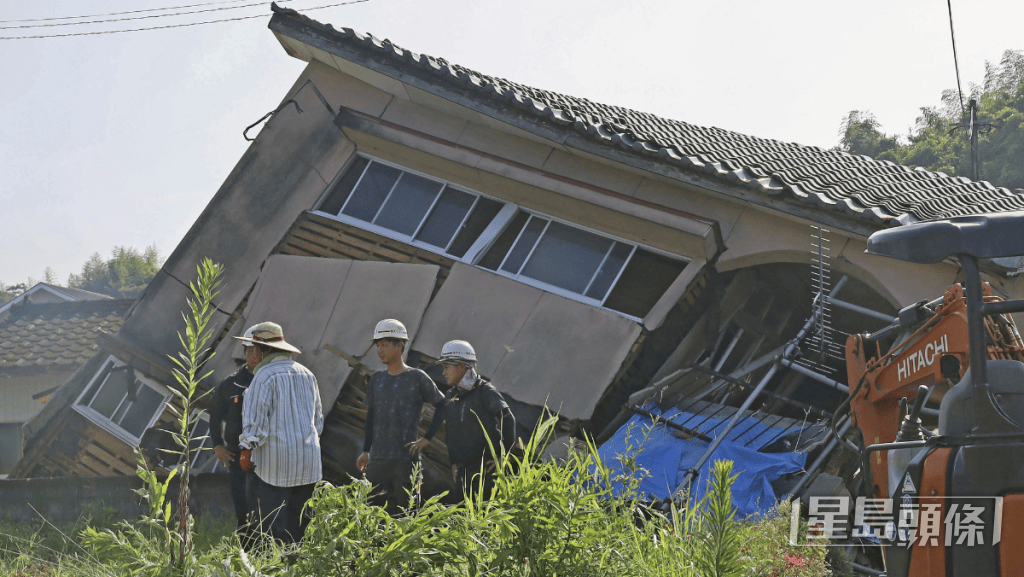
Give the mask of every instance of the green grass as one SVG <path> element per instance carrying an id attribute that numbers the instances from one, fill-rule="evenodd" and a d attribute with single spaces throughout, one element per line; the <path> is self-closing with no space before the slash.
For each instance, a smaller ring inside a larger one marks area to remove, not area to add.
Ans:
<path id="1" fill-rule="evenodd" d="M 41 522 L 0 524 L 0 576 L 200 576 L 235 577 L 329 575 L 367 577 L 401 575 L 433 576 L 592 577 L 629 575 L 633 577 L 832 577 L 823 548 L 789 547 L 789 508 L 785 504 L 757 521 L 737 521 L 731 499 L 732 463 L 722 461 L 714 465 L 712 485 L 705 500 L 665 515 L 646 506 L 637 497 L 632 476 L 614 477 L 591 445 L 590 450 L 572 454 L 566 462 L 548 462 L 510 457 L 500 469 L 492 494 L 478 494 L 457 505 L 445 505 L 436 496 L 394 518 L 369 501 L 370 486 L 362 480 L 338 487 L 322 482 L 309 503 L 314 516 L 301 547 L 269 549 L 251 557 L 242 551 L 233 532 L 233 519 L 199 518 L 192 531 L 195 547 L 183 562 L 169 562 L 169 552 L 176 544 L 167 537 L 174 529 L 149 516 L 130 524 L 97 513 L 59 530 Z M 543 422 L 524 454 L 537 455 L 553 428 L 554 420 Z M 626 483 L 627 491 L 615 495 L 610 488 L 615 481 Z"/>
<path id="2" fill-rule="evenodd" d="M 61 576 L 72 577 L 97 577 L 134 574 L 125 558 L 140 550 L 143 558 L 154 558 L 160 555 L 158 539 L 141 537 L 146 523 L 126 523 L 103 510 L 87 512 L 74 522 L 53 524 L 45 520 L 19 521 L 0 519 L 0 576 L 39 577 Z M 195 521 L 195 553 L 206 564 L 215 561 L 219 555 L 237 556 L 238 541 L 234 534 L 235 518 L 201 517 Z M 89 534 L 108 532 L 135 543 L 130 549 L 105 553 L 98 550 Z"/>

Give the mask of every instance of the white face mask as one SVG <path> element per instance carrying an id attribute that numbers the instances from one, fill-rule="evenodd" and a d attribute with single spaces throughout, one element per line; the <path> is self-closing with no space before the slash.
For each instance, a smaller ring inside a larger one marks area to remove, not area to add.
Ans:
<path id="1" fill-rule="evenodd" d="M 466 390 L 470 390 L 474 385 L 477 379 L 477 373 L 473 367 L 469 367 L 464 376 L 457 385 L 459 389 Z"/>

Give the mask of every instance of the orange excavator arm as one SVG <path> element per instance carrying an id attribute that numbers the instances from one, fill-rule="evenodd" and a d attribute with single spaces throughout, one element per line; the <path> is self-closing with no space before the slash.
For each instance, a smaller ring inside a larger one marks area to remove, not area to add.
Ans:
<path id="1" fill-rule="evenodd" d="M 865 445 L 891 442 L 895 439 L 901 417 L 899 401 L 905 396 L 912 403 L 921 384 L 932 390 L 930 401 L 940 401 L 944 393 L 962 377 L 969 364 L 969 347 L 965 298 L 962 286 L 955 284 L 948 287 L 941 302 L 934 307 L 934 315 L 927 314 L 924 320 L 903 328 L 911 332 L 907 337 L 897 341 L 885 355 L 879 349 L 878 343 L 870 341 L 867 335 L 850 335 L 846 344 L 848 382 L 851 389 L 850 407 L 852 424 L 861 431 Z M 1007 315 L 985 318 L 988 337 L 988 355 L 990 359 L 1012 359 L 1024 361 L 1024 345 L 1011 318 Z M 887 459 L 885 451 L 875 451 L 871 457 L 871 483 L 874 496 L 880 498 L 890 496 L 887 480 Z M 983 286 L 984 301 L 990 302 L 1003 300 L 992 295 L 990 287 L 986 282 Z"/>

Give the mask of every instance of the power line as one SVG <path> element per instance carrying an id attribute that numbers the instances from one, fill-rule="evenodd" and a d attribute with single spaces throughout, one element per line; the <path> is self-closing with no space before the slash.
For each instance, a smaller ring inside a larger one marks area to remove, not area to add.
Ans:
<path id="1" fill-rule="evenodd" d="M 957 81 L 959 99 L 961 105 L 962 115 L 966 115 L 963 99 L 963 92 L 961 86 L 960 76 L 958 62 L 953 24 L 953 18 L 951 4 L 951 0 L 947 0 L 949 14 L 951 35 L 954 59 Z"/>
<path id="2" fill-rule="evenodd" d="M 20 25 L 8 26 L 0 26 L 0 29 L 17 29 L 47 27 L 54 27 L 95 24 L 124 21 L 139 20 L 170 17 L 201 13 L 240 9 L 268 4 L 271 2 L 255 2 L 236 6 L 213 8 L 208 8 L 197 10 L 163 14 L 154 14 L 148 15 L 86 21 Z M 282 3 L 287 2 L 292 0 L 281 0 Z"/>
<path id="3" fill-rule="evenodd" d="M 185 27 L 217 23 L 238 21 L 256 18 L 266 18 L 266 14 L 255 15 L 188 23 L 170 25 L 118 30 L 87 32 L 48 35 L 0 37 L 0 40 L 12 40 L 39 39 L 97 35 L 156 30 Z M 301 9 L 304 11 L 310 11 L 366 2 L 370 0 L 349 0 L 349 1 Z"/>
<path id="4" fill-rule="evenodd" d="M 96 14 L 76 16 L 68 16 L 32 19 L 10 20 L 0 20 L 0 24 L 23 22 L 35 22 L 74 19 L 100 17 L 160 11 L 190 8 L 212 5 L 232 3 L 240 2 L 245 0 L 221 0 L 223 1 L 209 2 L 180 6 L 161 8 L 155 8 L 129 11 L 100 14 Z"/>

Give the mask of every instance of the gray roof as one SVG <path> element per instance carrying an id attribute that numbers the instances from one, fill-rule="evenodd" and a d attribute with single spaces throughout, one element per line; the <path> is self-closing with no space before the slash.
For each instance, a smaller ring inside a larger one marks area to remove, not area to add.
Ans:
<path id="1" fill-rule="evenodd" d="M 321 48 L 339 47 L 372 63 L 374 68 L 402 80 L 427 77 L 431 83 L 455 90 L 491 107 L 511 105 L 543 124 L 577 133 L 604 148 L 615 148 L 682 171 L 722 181 L 731 186 L 748 189 L 767 203 L 802 204 L 814 212 L 829 211 L 842 220 L 852 219 L 871 228 L 953 216 L 1024 209 L 1024 199 L 1019 193 L 985 182 L 907 167 L 859 155 L 750 136 L 717 128 L 699 126 L 617 106 L 606 105 L 485 75 L 440 58 L 414 53 L 390 42 L 346 28 L 337 29 L 275 5 L 271 29 L 291 35 L 286 29 L 302 27 L 306 41 L 312 39 Z"/>
<path id="2" fill-rule="evenodd" d="M 75 300 L 80 301 L 110 300 L 114 297 L 82 289 L 67 287 L 45 283 L 39 283 L 70 297 Z"/>

